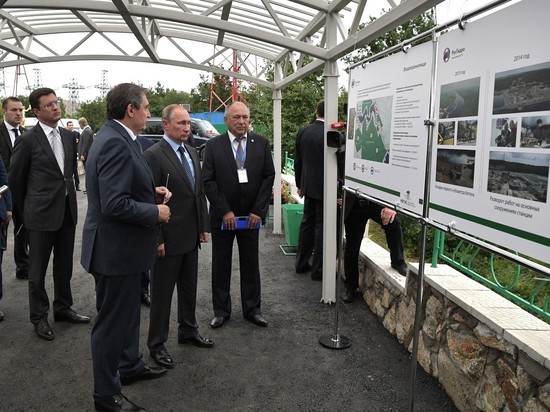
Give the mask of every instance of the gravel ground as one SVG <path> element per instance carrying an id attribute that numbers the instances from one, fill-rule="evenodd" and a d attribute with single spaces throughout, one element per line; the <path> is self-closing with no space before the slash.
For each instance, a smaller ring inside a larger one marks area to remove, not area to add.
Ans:
<path id="1" fill-rule="evenodd" d="M 200 252 L 200 260 L 197 317 L 201 334 L 216 341 L 214 349 L 203 349 L 177 343 L 177 327 L 174 298 L 169 340 L 166 345 L 177 366 L 162 378 L 125 387 L 122 392 L 132 400 L 150 411 L 408 411 L 410 355 L 392 335 L 387 332 L 362 300 L 341 305 L 339 333 L 351 339 L 353 344 L 345 350 L 328 350 L 318 343 L 319 337 L 333 332 L 334 307 L 320 303 L 321 283 L 309 280 L 309 275 L 294 274 L 294 257 L 282 255 L 279 244 L 285 244 L 284 236 L 273 235 L 269 227 L 261 232 L 262 313 L 269 322 L 268 328 L 260 328 L 243 319 L 239 303 L 238 261 L 234 258 L 232 291 L 234 310 L 231 320 L 218 330 L 211 329 L 210 271 L 211 245 L 205 245 Z M 37 338 L 28 317 L 27 282 L 15 279 L 11 239 L 3 263 L 4 297 L 0 304 L 6 319 L 0 323 L 0 411 L 93 411 L 90 343 L 91 325 L 74 325 L 50 321 L 56 335 L 55 341 L 47 342 Z M 86 195 L 77 192 L 80 210 L 74 259 L 73 289 L 74 309 L 83 314 L 95 315 L 94 279 L 80 267 L 81 229 L 86 209 Z M 418 368 L 414 411 L 457 411 L 437 381 Z M 145 343 L 148 329 L 149 310 L 142 307 L 141 345 L 146 362 L 150 361 Z M 53 297 L 51 274 L 46 280 L 49 296 Z"/>

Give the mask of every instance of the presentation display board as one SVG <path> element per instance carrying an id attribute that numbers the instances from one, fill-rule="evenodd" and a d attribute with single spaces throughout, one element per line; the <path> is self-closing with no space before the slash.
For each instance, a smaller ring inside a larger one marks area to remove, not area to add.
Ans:
<path id="1" fill-rule="evenodd" d="M 434 139 L 431 157 L 429 217 L 433 221 L 550 264 L 550 207 L 548 195 L 550 163 L 550 52 L 547 29 L 550 18 L 550 2 L 546 0 L 523 0 L 467 23 L 464 30 L 454 29 L 440 36 L 435 49 L 430 42 L 414 47 L 407 53 L 402 52 L 352 69 L 350 75 L 345 185 L 419 215 L 423 213 L 428 131 L 423 121 L 432 117 L 435 122 Z M 433 91 L 435 114 L 428 113 L 433 78 L 436 82 Z"/>
<path id="2" fill-rule="evenodd" d="M 550 51 L 547 26 L 550 18 L 550 6 L 547 0 L 525 0 L 465 25 L 465 30 L 453 30 L 440 37 L 437 52 L 437 67 L 435 92 L 436 122 L 436 131 L 432 161 L 432 179 L 430 191 L 430 219 L 446 225 L 452 224 L 456 229 L 546 262 L 550 262 L 550 211 L 548 194 L 550 161 Z"/>
<path id="3" fill-rule="evenodd" d="M 433 45 L 429 42 L 413 48 L 407 53 L 402 52 L 372 63 L 354 68 L 350 74 L 350 81 L 348 111 L 348 124 L 346 146 L 346 169 L 345 186 L 356 188 L 363 192 L 418 214 L 422 213 L 428 131 L 423 121 L 429 117 L 429 106 L 433 51 Z"/>

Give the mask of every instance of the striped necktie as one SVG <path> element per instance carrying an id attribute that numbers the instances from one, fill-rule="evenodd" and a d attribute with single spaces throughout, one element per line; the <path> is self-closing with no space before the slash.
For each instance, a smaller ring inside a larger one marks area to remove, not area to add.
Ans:
<path id="1" fill-rule="evenodd" d="M 177 149 L 180 154 L 181 160 L 182 165 L 185 171 L 185 173 L 193 191 L 195 190 L 195 179 L 189 163 L 186 157 L 185 150 L 182 146 L 181 146 Z"/>
<path id="2" fill-rule="evenodd" d="M 61 171 L 64 173 L 64 153 L 61 139 L 57 129 L 52 129 L 51 134 L 51 142 L 52 149 Z"/>

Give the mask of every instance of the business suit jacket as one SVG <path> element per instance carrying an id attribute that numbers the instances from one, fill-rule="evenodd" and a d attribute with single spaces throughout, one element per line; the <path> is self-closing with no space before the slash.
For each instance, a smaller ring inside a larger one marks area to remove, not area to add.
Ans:
<path id="1" fill-rule="evenodd" d="M 78 145 L 78 153 L 80 156 L 84 156 L 84 159 L 87 160 L 89 151 L 91 147 L 93 142 L 94 134 L 90 126 L 86 126 L 81 132 Z"/>
<path id="2" fill-rule="evenodd" d="M 303 196 L 319 200 L 323 200 L 324 168 L 324 122 L 320 120 L 316 120 L 315 122 L 299 130 L 296 139 L 296 145 L 294 165 L 296 183 Z"/>
<path id="3" fill-rule="evenodd" d="M 104 275 L 120 275 L 138 273 L 149 270 L 153 266 L 156 253 L 156 241 L 158 214 L 153 177 L 139 146 L 132 139 L 122 125 L 113 120 L 108 120 L 97 134 L 86 164 L 86 183 L 88 202 L 88 208 L 83 230 L 81 264 L 89 272 Z"/>
<path id="4" fill-rule="evenodd" d="M 5 122 L 0 122 L 0 154 L 2 158 L 6 170 L 9 170 L 10 163 L 13 147 L 8 129 L 6 127 Z M 20 126 L 20 134 L 25 133 L 26 129 Z"/>
<path id="5" fill-rule="evenodd" d="M 44 231 L 58 231 L 64 223 L 66 198 L 67 196 L 73 225 L 77 224 L 77 209 L 76 192 L 73 177 L 76 166 L 76 143 L 71 132 L 62 128 L 58 128 L 64 151 L 64 172 L 60 169 L 48 139 L 41 127 L 39 123 L 35 127 L 21 135 L 17 140 L 12 153 L 9 171 L 9 180 L 14 202 L 17 207 L 23 214 L 23 223 L 27 230 Z"/>
<path id="6" fill-rule="evenodd" d="M 198 327 L 195 314 L 198 266 L 198 249 L 200 245 L 200 233 L 210 232 L 206 200 L 204 193 L 199 159 L 195 148 L 185 144 L 186 148 L 192 160 L 195 178 L 195 189 L 188 181 L 185 171 L 179 158 L 169 143 L 163 137 L 159 142 L 148 149 L 144 154 L 150 165 L 156 185 L 165 185 L 168 180 L 167 186 L 172 193 L 169 203 L 171 214 L 170 221 L 161 226 L 157 243 L 165 246 L 165 256 L 157 259 L 152 276 L 150 321 L 148 342 L 149 350 L 157 350 L 166 342 L 168 337 L 171 302 L 175 286 L 177 286 L 179 337 L 186 339 L 196 335 Z"/>
<path id="7" fill-rule="evenodd" d="M 237 168 L 235 157 L 229 137 L 227 132 L 209 140 L 206 144 L 203 165 L 203 175 L 205 192 L 210 202 L 210 219 L 213 227 L 220 227 L 223 216 L 229 211 L 233 211 L 236 216 L 247 216 L 252 213 L 265 219 L 269 205 L 275 173 L 269 142 L 265 137 L 249 132 L 247 137 L 245 167 L 247 171 L 248 183 L 242 184 L 238 182 Z"/>
<path id="8" fill-rule="evenodd" d="M 7 219 L 7 212 L 12 210 L 12 199 L 10 191 L 8 190 L 1 195 L 0 202 L 0 225 Z M 7 172 L 0 157 L 0 186 L 8 185 L 8 177 Z M 3 295 L 2 278 L 2 270 L 1 266 L 2 262 L 2 251 L 0 251 L 0 298 L 1 300 Z M 1 240 L 5 242 L 5 239 Z"/>
<path id="9" fill-rule="evenodd" d="M 193 147 L 186 145 L 186 149 L 192 158 L 195 174 L 195 190 L 193 190 L 188 182 L 181 162 L 169 143 L 163 139 L 143 153 L 148 162 L 154 177 L 155 185 L 160 186 L 165 185 L 169 174 L 168 187 L 172 194 L 169 204 L 171 212 L 170 221 L 162 225 L 159 235 L 158 244 L 164 243 L 166 254 L 170 255 L 186 253 L 198 246 L 200 242 L 199 235 L 204 232 L 209 232 L 209 224 L 206 200 L 204 193 L 200 163 L 197 152 Z"/>

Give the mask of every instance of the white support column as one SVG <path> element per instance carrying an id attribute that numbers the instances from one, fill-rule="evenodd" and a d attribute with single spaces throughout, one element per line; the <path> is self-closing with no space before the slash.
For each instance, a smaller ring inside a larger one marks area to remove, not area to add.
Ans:
<path id="1" fill-rule="evenodd" d="M 275 173 L 275 177 L 273 190 L 274 194 L 273 211 L 273 234 L 282 234 L 282 221 L 281 198 L 280 194 L 281 190 L 281 177 L 282 141 L 281 137 L 282 129 L 281 111 L 282 101 L 282 93 L 280 89 L 273 90 L 273 144 Z M 276 84 L 282 77 L 280 64 L 276 64 L 274 72 Z"/>
<path id="2" fill-rule="evenodd" d="M 325 88 L 324 100 L 325 104 L 325 148 L 324 152 L 325 158 L 324 179 L 323 250 L 323 271 L 322 302 L 327 303 L 336 303 L 336 260 L 337 242 L 336 238 L 337 212 L 337 170 L 336 149 L 327 147 L 326 142 L 326 132 L 331 130 L 331 123 L 338 121 L 338 67 L 336 61 L 326 61 L 324 70 Z M 325 31 L 327 41 L 325 46 L 329 49 L 337 44 L 337 24 L 334 16 L 330 13 L 327 17 Z"/>

